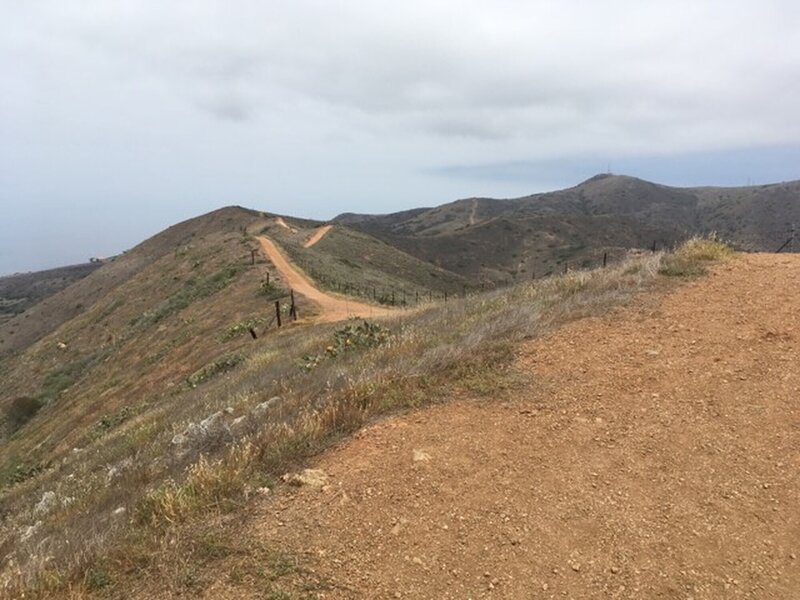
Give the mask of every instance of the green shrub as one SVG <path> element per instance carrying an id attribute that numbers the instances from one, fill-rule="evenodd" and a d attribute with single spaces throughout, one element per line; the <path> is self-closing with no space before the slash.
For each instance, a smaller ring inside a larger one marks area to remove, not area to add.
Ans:
<path id="1" fill-rule="evenodd" d="M 43 405 L 42 401 L 38 398 L 26 397 L 18 397 L 11 401 L 3 410 L 9 427 L 12 433 L 16 431 L 26 424 L 29 420 L 33 418 Z"/>
<path id="2" fill-rule="evenodd" d="M 325 359 L 333 358 L 343 353 L 358 349 L 378 346 L 388 340 L 391 335 L 390 330 L 378 324 L 364 320 L 358 324 L 350 323 L 334 332 L 332 344 L 328 345 L 323 353 L 303 356 L 301 360 L 301 367 L 307 371 L 312 369 Z"/>
<path id="3" fill-rule="evenodd" d="M 114 429 L 130 418 L 135 412 L 132 406 L 127 406 L 112 415 L 105 415 L 96 423 L 90 433 L 90 438 L 95 439 L 101 437 L 113 429 Z"/>
<path id="4" fill-rule="evenodd" d="M 266 318 L 253 318 L 236 324 L 228 328 L 222 336 L 222 341 L 228 341 L 246 333 L 251 329 L 253 329 L 262 325 L 266 322 Z"/>
<path id="5" fill-rule="evenodd" d="M 244 360 L 243 356 L 239 354 L 230 354 L 221 357 L 205 366 L 187 377 L 187 382 L 192 389 L 203 383 L 220 374 L 228 371 L 234 368 Z"/>

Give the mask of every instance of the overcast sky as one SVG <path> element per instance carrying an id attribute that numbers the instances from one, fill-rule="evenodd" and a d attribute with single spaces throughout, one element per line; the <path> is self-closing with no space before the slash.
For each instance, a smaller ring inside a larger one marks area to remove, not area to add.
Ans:
<path id="1" fill-rule="evenodd" d="M 177 221 L 229 204 L 322 219 L 344 212 L 386 212 L 473 196 L 511 197 L 567 186 L 607 169 L 674 185 L 762 183 L 800 178 L 800 3 L 788 0 L 552 1 L 310 1 L 0 0 L 0 274 L 42 268 L 119 252 Z"/>

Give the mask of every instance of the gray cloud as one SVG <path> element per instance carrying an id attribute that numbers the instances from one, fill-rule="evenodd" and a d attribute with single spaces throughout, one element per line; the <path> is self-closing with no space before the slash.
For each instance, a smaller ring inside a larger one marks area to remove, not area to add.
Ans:
<path id="1" fill-rule="evenodd" d="M 281 210 L 323 217 L 345 210 L 383 210 L 448 200 L 457 195 L 526 193 L 553 182 L 563 162 L 567 173 L 582 171 L 575 166 L 647 156 L 668 164 L 677 156 L 718 157 L 733 150 L 800 146 L 800 83 L 799 4 L 786 0 L 703 0 L 586 2 L 582 0 L 410 0 L 406 2 L 323 0 L 286 2 L 198 0 L 192 2 L 31 0 L 4 4 L 0 33 L 0 66 L 4 92 L 0 97 L 0 201 L 18 207 L 70 201 L 136 211 L 132 198 L 149 200 L 166 211 L 149 228 L 226 203 L 286 202 Z M 431 176 L 441 165 L 507 165 L 470 175 Z M 123 239 L 134 243 L 145 230 L 140 228 Z M 723 172 L 708 165 L 710 179 Z M 545 165 L 534 172 L 519 164 Z M 722 161 L 729 173 L 737 165 Z"/>

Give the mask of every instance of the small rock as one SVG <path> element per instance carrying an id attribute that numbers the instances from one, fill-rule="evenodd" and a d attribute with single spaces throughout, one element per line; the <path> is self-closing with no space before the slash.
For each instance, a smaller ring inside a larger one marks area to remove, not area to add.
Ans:
<path id="1" fill-rule="evenodd" d="M 257 405 L 252 409 L 252 413 L 257 416 L 262 416 L 271 408 L 276 405 L 281 401 L 280 397 L 276 396 L 268 400 Z"/>
<path id="2" fill-rule="evenodd" d="M 57 503 L 57 498 L 55 492 L 51 491 L 46 491 L 43 495 L 39 503 L 34 507 L 33 516 L 41 516 L 47 514 Z"/>
<path id="3" fill-rule="evenodd" d="M 263 487 L 259 487 L 256 492 L 260 495 L 265 496 L 269 495 L 271 492 L 270 488 L 269 488 L 265 486 Z"/>
<path id="4" fill-rule="evenodd" d="M 199 427 L 206 431 L 211 431 L 218 427 L 221 421 L 224 417 L 224 413 L 222 411 L 218 411 L 213 413 L 199 423 Z"/>
<path id="5" fill-rule="evenodd" d="M 226 407 L 223 412 L 229 415 L 234 413 L 234 411 L 233 407 L 229 407 Z"/>
<path id="6" fill-rule="evenodd" d="M 611 566 L 610 570 L 612 574 L 618 574 L 620 571 L 619 567 L 615 566 Z"/>
<path id="7" fill-rule="evenodd" d="M 431 455 L 424 451 L 415 449 L 413 452 L 413 462 L 427 462 L 432 459 Z"/>
<path id="8" fill-rule="evenodd" d="M 27 527 L 20 530 L 20 541 L 24 542 L 31 538 L 41 525 L 42 525 L 42 521 L 37 521 L 32 525 Z"/>
<path id="9" fill-rule="evenodd" d="M 126 513 L 126 508 L 124 507 L 118 507 L 111 513 L 115 516 L 119 516 L 122 515 Z"/>
<path id="10" fill-rule="evenodd" d="M 281 478 L 288 484 L 296 486 L 301 486 L 305 485 L 316 488 L 320 488 L 324 486 L 328 483 L 328 478 L 326 473 L 319 469 L 305 469 L 300 473 L 286 474 Z"/>

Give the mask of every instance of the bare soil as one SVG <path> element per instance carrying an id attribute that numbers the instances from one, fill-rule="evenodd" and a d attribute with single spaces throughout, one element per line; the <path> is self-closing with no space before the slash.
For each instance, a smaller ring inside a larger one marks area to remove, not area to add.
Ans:
<path id="1" fill-rule="evenodd" d="M 315 303 L 319 308 L 319 315 L 315 316 L 314 320 L 320 322 L 332 322 L 358 316 L 364 318 L 385 315 L 395 311 L 389 308 L 372 305 L 334 296 L 320 290 L 293 266 L 272 240 L 263 236 L 258 238 L 264 252 L 273 264 L 288 287 Z"/>
<path id="2" fill-rule="evenodd" d="M 315 230 L 308 240 L 304 244 L 304 248 L 309 248 L 315 245 L 323 238 L 327 235 L 332 228 L 332 225 L 325 225 Z"/>
<path id="3" fill-rule="evenodd" d="M 319 598 L 796 598 L 800 597 L 800 368 L 800 304 L 800 256 L 747 255 L 717 267 L 713 274 L 666 295 L 645 294 L 632 306 L 605 317 L 581 320 L 521 348 L 516 366 L 525 381 L 508 398 L 468 398 L 382 421 L 319 458 L 312 466 L 327 473 L 330 483 L 322 488 L 296 487 L 263 500 L 251 536 L 260 543 L 293 551 L 326 585 Z M 213 588 L 216 597 L 249 597 L 249 593 L 220 581 Z"/>

